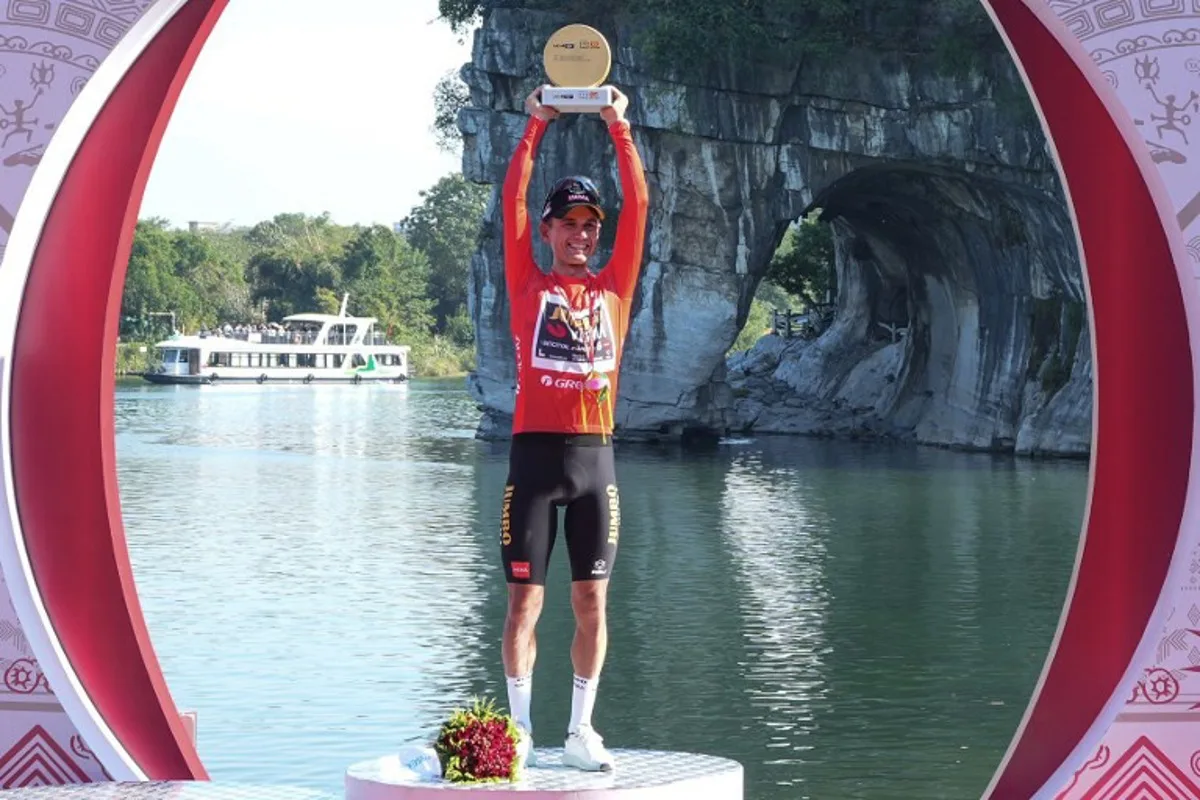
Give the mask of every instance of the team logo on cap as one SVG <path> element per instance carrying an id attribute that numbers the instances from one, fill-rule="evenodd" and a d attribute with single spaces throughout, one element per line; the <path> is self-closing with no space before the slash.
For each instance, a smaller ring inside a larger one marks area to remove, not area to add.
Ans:
<path id="1" fill-rule="evenodd" d="M 547 198 L 542 210 L 542 218 L 546 219 L 552 215 L 561 215 L 569 206 L 583 204 L 595 207 L 603 219 L 603 213 L 599 211 L 600 200 L 597 190 L 589 179 L 565 178 L 557 183 Z"/>

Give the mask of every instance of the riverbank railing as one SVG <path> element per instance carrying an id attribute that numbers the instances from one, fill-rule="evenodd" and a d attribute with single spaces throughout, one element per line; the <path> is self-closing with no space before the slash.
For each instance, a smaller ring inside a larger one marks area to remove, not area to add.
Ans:
<path id="1" fill-rule="evenodd" d="M 785 339 L 800 338 L 809 339 L 816 338 L 826 329 L 832 321 L 835 306 L 822 304 L 813 306 L 809 310 L 802 312 L 796 312 L 789 308 L 781 310 L 777 309 L 773 310 L 772 327 L 772 333 Z"/>

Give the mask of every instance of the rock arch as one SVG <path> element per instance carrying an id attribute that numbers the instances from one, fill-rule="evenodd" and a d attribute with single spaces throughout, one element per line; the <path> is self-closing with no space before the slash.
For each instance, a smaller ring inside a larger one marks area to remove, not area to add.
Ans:
<path id="1" fill-rule="evenodd" d="M 1088 452 L 1090 401 L 1086 353 L 1079 360 L 1077 397 L 1049 427 L 1038 426 L 1047 398 L 1027 391 L 1024 368 L 1029 335 L 1020 320 L 1036 298 L 1082 300 L 1082 278 L 1065 199 L 1036 116 L 1010 98 L 1020 78 L 1008 57 L 996 59 L 987 74 L 954 83 L 920 62 L 879 55 L 820 69 L 767 70 L 692 84 L 673 83 L 640 70 L 618 32 L 613 78 L 631 95 L 632 118 L 652 189 L 647 258 L 623 367 L 618 422 L 627 438 L 675 436 L 696 428 L 717 433 L 732 429 L 828 433 L 860 430 L 964 447 Z M 725 354 L 744 324 L 750 303 L 787 226 L 813 206 L 822 206 L 841 232 L 839 254 L 843 316 L 808 356 L 793 359 L 774 346 L 753 363 L 772 374 L 773 404 L 747 385 L 743 359 L 727 375 Z M 522 97 L 539 81 L 540 43 L 563 20 L 545 12 L 493 10 L 479 34 L 475 61 L 464 70 L 473 100 L 460 116 L 468 178 L 497 186 L 523 122 Z M 482 437 L 504 437 L 512 410 L 514 375 L 503 293 L 500 213 L 495 201 L 486 213 L 484 238 L 472 266 L 470 311 L 477 324 L 478 366 L 470 385 L 483 411 Z M 615 171 L 602 131 L 591 118 L 558 121 L 545 136 L 530 189 L 534 199 L 554 180 L 547 165 L 564 164 L 597 176 L 607 197 L 619 195 Z M 885 286 L 903 286 L 915 335 L 896 364 L 884 364 L 871 343 L 883 309 L 872 310 L 866 330 L 860 304 L 896 301 L 878 296 Z M 854 389 L 836 405 L 838 387 L 853 377 Z M 891 401 L 864 401 L 867 395 L 892 395 Z M 854 255 L 864 247 L 874 255 L 863 260 Z"/>

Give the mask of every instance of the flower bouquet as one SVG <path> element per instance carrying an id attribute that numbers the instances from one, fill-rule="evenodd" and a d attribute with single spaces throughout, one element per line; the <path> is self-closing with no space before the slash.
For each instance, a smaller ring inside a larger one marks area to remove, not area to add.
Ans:
<path id="1" fill-rule="evenodd" d="M 468 708 L 456 709 L 440 730 L 434 746 L 441 765 L 443 780 L 455 783 L 482 783 L 516 781 L 519 777 L 519 764 L 517 754 L 518 730 L 511 716 L 496 711 L 494 701 L 474 698 Z"/>

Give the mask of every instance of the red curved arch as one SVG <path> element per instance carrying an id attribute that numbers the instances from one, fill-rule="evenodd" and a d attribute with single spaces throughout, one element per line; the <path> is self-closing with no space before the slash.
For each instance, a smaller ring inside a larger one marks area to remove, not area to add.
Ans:
<path id="1" fill-rule="evenodd" d="M 73 160 L 48 215 L 28 276 L 14 344 L 11 408 L 12 447 L 17 507 L 33 576 L 57 638 L 95 708 L 141 770 L 152 780 L 207 778 L 206 773 L 176 711 L 151 644 L 136 593 L 121 520 L 114 450 L 114 368 L 117 322 L 138 208 L 158 145 L 187 75 L 228 0 L 190 0 L 162 29 L 111 95 Z"/>
<path id="2" fill-rule="evenodd" d="M 1019 59 L 1056 148 L 1082 242 L 1090 300 L 1095 365 L 1092 484 L 1083 548 L 1056 642 L 1023 723 L 987 796 L 1003 800 L 1033 797 L 1076 750 L 1121 683 L 1156 609 L 1179 538 L 1189 483 L 1194 420 L 1193 363 L 1186 308 L 1167 225 L 1174 225 L 1174 214 L 1161 215 L 1146 178 L 1119 127 L 1081 69 L 1025 0 L 987 0 Z"/>

